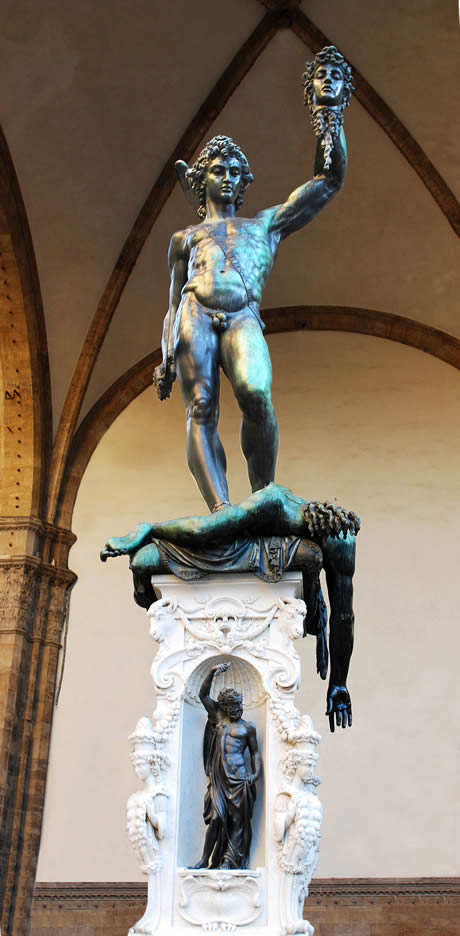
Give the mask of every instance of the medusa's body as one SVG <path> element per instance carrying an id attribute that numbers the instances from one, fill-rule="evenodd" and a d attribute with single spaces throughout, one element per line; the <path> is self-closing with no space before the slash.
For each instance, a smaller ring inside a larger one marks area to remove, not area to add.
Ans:
<path id="1" fill-rule="evenodd" d="M 273 483 L 236 505 L 229 506 L 209 516 L 188 517 L 162 523 L 141 523 L 128 535 L 109 539 L 100 555 L 104 562 L 108 557 L 129 554 L 138 603 L 146 608 L 155 598 L 151 583 L 151 575 L 171 570 L 181 576 L 180 562 L 186 567 L 183 578 L 200 577 L 210 571 L 218 571 L 217 560 L 227 570 L 241 548 L 242 560 L 238 570 L 258 571 L 248 560 L 261 545 L 278 538 L 280 550 L 290 557 L 288 568 L 305 572 L 304 580 L 311 584 L 310 594 L 305 596 L 307 607 L 316 604 L 316 628 L 306 628 L 306 632 L 315 633 L 319 640 L 318 670 L 325 679 L 327 668 L 327 658 L 325 645 L 325 620 L 321 604 L 322 598 L 319 586 L 319 570 L 325 569 L 330 604 L 329 641 L 331 667 L 328 694 L 328 711 L 332 731 L 334 712 L 339 725 L 351 724 L 351 707 L 346 682 L 353 645 L 353 577 L 355 565 L 355 537 L 359 529 L 359 520 L 355 514 L 344 510 L 336 505 L 304 501 L 286 488 Z M 279 579 L 286 565 L 275 573 Z"/>

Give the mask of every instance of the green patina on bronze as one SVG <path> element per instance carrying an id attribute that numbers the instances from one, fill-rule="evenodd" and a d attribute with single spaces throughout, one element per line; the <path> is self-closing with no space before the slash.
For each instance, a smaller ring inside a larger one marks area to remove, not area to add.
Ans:
<path id="1" fill-rule="evenodd" d="M 346 167 L 346 145 L 340 118 L 351 93 L 349 68 L 340 55 L 329 50 L 312 64 L 313 87 L 308 102 L 321 127 L 329 114 L 326 136 L 318 141 L 313 178 L 293 191 L 284 203 L 261 211 L 251 218 L 236 217 L 246 189 L 253 179 L 246 156 L 234 142 L 226 136 L 215 136 L 206 146 L 191 169 L 183 162 L 177 163 L 178 179 L 202 221 L 173 234 L 169 250 L 171 281 L 169 308 L 164 323 L 162 343 L 163 361 L 153 376 L 159 399 L 167 399 L 177 374 L 185 404 L 187 421 L 187 456 L 189 467 L 210 511 L 229 503 L 225 453 L 218 433 L 220 369 L 229 379 L 242 414 L 241 443 L 253 492 L 274 481 L 278 446 L 278 426 L 271 398 L 271 364 L 260 312 L 262 294 L 283 239 L 307 225 L 343 186 Z"/>

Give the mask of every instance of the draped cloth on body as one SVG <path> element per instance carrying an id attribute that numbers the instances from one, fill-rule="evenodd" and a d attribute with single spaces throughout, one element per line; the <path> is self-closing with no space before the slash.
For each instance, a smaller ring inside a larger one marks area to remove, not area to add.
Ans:
<path id="1" fill-rule="evenodd" d="M 203 751 L 204 768 L 208 779 L 208 787 L 205 795 L 203 816 L 206 826 L 212 821 L 216 822 L 217 834 L 211 862 L 211 868 L 220 867 L 223 863 L 232 868 L 247 868 L 249 864 L 249 855 L 252 835 L 251 830 L 251 821 L 256 794 L 255 783 L 246 778 L 234 777 L 229 770 L 225 754 L 225 746 L 230 726 L 223 724 L 219 725 L 209 717 L 204 734 Z"/>
<path id="2" fill-rule="evenodd" d="M 301 540 L 297 537 L 254 537 L 242 536 L 228 543 L 210 543 L 195 550 L 163 540 L 155 540 L 169 567 L 177 576 L 185 580 L 191 580 L 201 578 L 210 573 L 224 571 L 229 572 L 252 571 L 262 580 L 268 582 L 276 582 L 280 580 L 284 571 L 293 564 Z"/>

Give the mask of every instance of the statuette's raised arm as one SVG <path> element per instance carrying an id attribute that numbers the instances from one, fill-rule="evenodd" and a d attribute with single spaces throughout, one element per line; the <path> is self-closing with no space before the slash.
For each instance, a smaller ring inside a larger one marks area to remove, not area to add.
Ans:
<path id="1" fill-rule="evenodd" d="M 211 686 L 215 676 L 219 673 L 224 672 L 229 668 L 230 663 L 224 663 L 217 666 L 213 667 L 203 681 L 199 693 L 200 700 L 211 718 L 216 720 L 219 708 L 218 703 L 210 697 Z"/>

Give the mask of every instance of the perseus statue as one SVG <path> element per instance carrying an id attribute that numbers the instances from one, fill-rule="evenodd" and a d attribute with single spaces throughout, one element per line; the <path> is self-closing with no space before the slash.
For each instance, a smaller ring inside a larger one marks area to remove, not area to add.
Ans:
<path id="1" fill-rule="evenodd" d="M 203 817 L 207 828 L 202 856 L 195 868 L 243 869 L 249 867 L 249 857 L 252 834 L 251 822 L 256 793 L 256 781 L 261 771 L 261 759 L 259 754 L 255 726 L 243 719 L 242 695 L 233 688 L 222 689 L 215 701 L 210 695 L 212 683 L 216 675 L 226 671 L 232 664 L 224 663 L 212 668 L 201 685 L 199 697 L 208 714 L 203 746 L 204 769 L 208 779 L 208 784 L 205 796 Z M 244 759 L 247 749 L 251 765 L 249 770 Z"/>
<path id="2" fill-rule="evenodd" d="M 284 203 L 261 211 L 251 218 L 237 217 L 247 186 L 254 180 L 245 154 L 228 136 L 216 136 L 207 144 L 191 168 L 181 161 L 175 165 L 186 196 L 194 203 L 201 221 L 173 234 L 168 252 L 171 277 L 169 307 L 164 323 L 162 341 L 163 361 L 154 374 L 154 382 L 160 399 L 167 399 L 177 374 L 186 408 L 188 465 L 211 512 L 229 504 L 225 454 L 218 432 L 220 367 L 230 381 L 242 414 L 241 445 L 247 464 L 252 491 L 258 491 L 274 480 L 278 446 L 278 425 L 271 398 L 271 364 L 260 311 L 262 293 L 274 263 L 282 239 L 306 226 L 343 186 L 346 167 L 346 143 L 341 125 L 331 140 L 327 155 L 322 138 L 318 141 L 313 178 L 293 191 Z M 313 65 L 311 108 L 339 107 L 343 96 L 351 96 L 349 67 L 337 52 L 333 70 L 318 58 Z"/>

